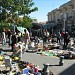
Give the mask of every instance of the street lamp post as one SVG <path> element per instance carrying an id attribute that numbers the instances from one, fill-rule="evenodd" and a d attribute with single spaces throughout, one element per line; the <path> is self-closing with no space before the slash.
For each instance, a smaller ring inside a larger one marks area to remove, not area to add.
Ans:
<path id="1" fill-rule="evenodd" d="M 65 22 L 66 20 L 64 18 L 64 24 L 63 31 L 65 31 Z"/>
<path id="2" fill-rule="evenodd" d="M 13 28 L 14 33 L 15 31 L 15 26 L 13 22 L 11 25 Z"/>
<path id="3" fill-rule="evenodd" d="M 74 21 L 75 17 L 75 9 L 72 9 L 73 17 L 73 21 L 75 25 L 75 19 Z"/>
<path id="4" fill-rule="evenodd" d="M 51 23 L 52 29 L 51 27 L 52 33 L 53 35 L 53 23 Z"/>
<path id="5" fill-rule="evenodd" d="M 64 24 L 63 31 L 65 31 L 66 24 L 67 12 L 65 12 L 64 15 Z"/>
<path id="6" fill-rule="evenodd" d="M 43 27 L 41 23 L 41 32 L 43 44 L 43 49 L 41 50 L 44 50 L 44 38 Z"/>

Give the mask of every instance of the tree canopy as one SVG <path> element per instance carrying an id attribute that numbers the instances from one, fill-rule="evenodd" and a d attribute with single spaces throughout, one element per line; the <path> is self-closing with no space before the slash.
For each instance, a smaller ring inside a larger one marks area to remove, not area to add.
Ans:
<path id="1" fill-rule="evenodd" d="M 33 8 L 34 3 L 33 0 L 0 0 L 0 22 L 2 23 L 3 22 L 8 24 L 9 22 L 10 24 L 13 23 L 16 25 L 20 25 L 24 27 L 29 27 L 31 25 L 31 21 L 32 21 L 30 17 L 28 15 L 32 12 L 34 12 L 38 10 L 38 8 L 36 7 Z M 23 16 L 23 18 L 20 18 L 20 16 Z"/>

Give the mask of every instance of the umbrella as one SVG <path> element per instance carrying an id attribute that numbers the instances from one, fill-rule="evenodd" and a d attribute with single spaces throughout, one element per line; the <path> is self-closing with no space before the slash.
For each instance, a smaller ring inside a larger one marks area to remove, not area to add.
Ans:
<path id="1" fill-rule="evenodd" d="M 22 27 L 17 27 L 17 30 L 21 32 L 23 35 L 24 33 L 25 28 L 26 30 L 26 31 L 28 34 L 29 37 L 29 32 L 26 28 Z"/>
<path id="2" fill-rule="evenodd" d="M 25 28 L 27 32 L 28 30 L 26 28 L 22 27 L 17 27 L 17 30 L 21 32 L 22 33 L 24 33 Z"/>

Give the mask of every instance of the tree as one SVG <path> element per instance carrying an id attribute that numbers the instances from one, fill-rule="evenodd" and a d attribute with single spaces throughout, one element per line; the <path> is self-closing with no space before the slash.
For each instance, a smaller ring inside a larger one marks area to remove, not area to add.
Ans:
<path id="1" fill-rule="evenodd" d="M 0 22 L 3 21 L 3 22 L 12 23 L 18 24 L 21 23 L 19 24 L 25 27 L 25 25 L 29 27 L 29 26 L 31 23 L 30 24 L 31 21 L 31 17 L 30 19 L 28 15 L 32 12 L 36 11 L 39 9 L 36 7 L 32 8 L 32 7 L 34 4 L 33 0 L 0 0 Z M 23 16 L 23 19 L 21 20 L 19 20 L 21 18 L 18 17 Z M 18 20 L 20 21 L 18 23 Z"/>

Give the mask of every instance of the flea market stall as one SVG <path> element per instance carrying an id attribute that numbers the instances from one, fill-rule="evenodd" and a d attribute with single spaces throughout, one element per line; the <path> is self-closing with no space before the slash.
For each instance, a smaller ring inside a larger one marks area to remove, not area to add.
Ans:
<path id="1" fill-rule="evenodd" d="M 40 75 L 41 71 L 40 73 L 41 69 L 38 67 L 39 66 L 32 63 L 25 61 L 18 60 L 17 58 L 12 58 L 11 55 L 6 54 L 1 51 L 0 58 L 0 74 L 9 75 L 18 75 L 27 74 L 25 75 L 29 74 L 33 74 L 33 75 L 37 73 L 39 73 Z M 32 71 L 34 68 L 34 72 Z M 15 57 L 16 57 L 16 56 L 15 55 Z"/>

